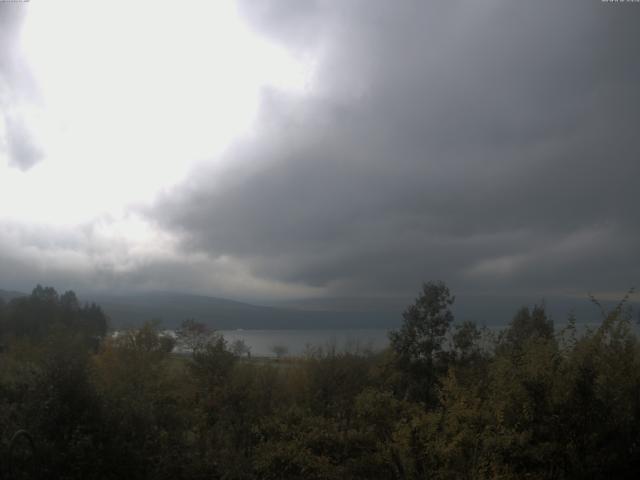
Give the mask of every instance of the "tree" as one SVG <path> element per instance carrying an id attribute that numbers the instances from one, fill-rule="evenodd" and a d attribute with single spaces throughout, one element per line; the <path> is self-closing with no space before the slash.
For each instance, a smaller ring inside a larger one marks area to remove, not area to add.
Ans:
<path id="1" fill-rule="evenodd" d="M 1 340 L 4 334 L 5 328 L 6 330 L 5 321 L 5 303 L 4 299 L 0 296 L 0 340 Z M 3 348 L 1 342 L 0 345 L 0 352 L 1 354 Z"/>
<path id="2" fill-rule="evenodd" d="M 74 291 L 69 290 L 60 296 L 60 304 L 63 309 L 73 312 L 77 312 L 80 308 L 78 299 Z"/>
<path id="3" fill-rule="evenodd" d="M 107 338 L 100 352 L 92 358 L 92 377 L 103 402 L 105 419 L 99 438 L 106 442 L 104 448 L 98 451 L 102 465 L 95 467 L 95 475 L 80 478 L 125 478 L 132 479 L 155 478 L 194 478 L 194 475 L 181 474 L 182 469 L 189 469 L 183 434 L 192 420 L 191 405 L 187 406 L 190 390 L 189 374 L 182 361 L 178 361 L 170 355 L 173 339 L 163 334 L 158 327 L 158 322 L 150 321 L 137 329 L 121 332 L 115 337 Z M 186 460 L 177 462 L 176 457 Z"/>
<path id="4" fill-rule="evenodd" d="M 544 304 L 542 305 L 535 305 L 531 311 L 528 307 L 522 307 L 516 314 L 510 323 L 509 328 L 505 331 L 502 339 L 502 343 L 509 348 L 521 349 L 527 341 L 533 338 L 538 338 L 548 340 L 552 339 L 554 335 L 554 325 L 552 320 L 547 316 Z"/>
<path id="5" fill-rule="evenodd" d="M 198 376 L 208 385 L 217 387 L 224 384 L 230 373 L 237 359 L 233 353 L 228 350 L 226 341 L 220 333 L 215 332 L 208 335 L 208 341 L 198 344 L 193 351 L 191 366 Z"/>
<path id="6" fill-rule="evenodd" d="M 193 319 L 187 319 L 181 322 L 181 326 L 176 330 L 177 342 L 179 348 L 186 349 L 190 351 L 194 351 L 209 342 L 214 335 L 215 337 L 213 330 L 206 325 Z"/>
<path id="7" fill-rule="evenodd" d="M 104 337 L 106 333 L 108 320 L 101 308 L 95 304 L 86 305 L 82 307 L 73 291 L 67 291 L 60 297 L 54 288 L 37 285 L 31 295 L 12 299 L 6 308 L 4 326 L 5 333 L 37 340 L 44 338 L 57 330 L 64 330 L 82 336 L 93 345 L 94 341 Z"/>
<path id="8" fill-rule="evenodd" d="M 274 354 L 278 360 L 288 354 L 288 349 L 286 346 L 277 344 L 278 345 L 273 345 L 270 349 L 273 354 L 274 352 Z"/>
<path id="9" fill-rule="evenodd" d="M 231 350 L 233 354 L 239 357 L 245 356 L 250 357 L 251 355 L 251 348 L 241 339 L 236 339 L 231 345 Z"/>
<path id="10" fill-rule="evenodd" d="M 455 327 L 455 331 L 452 336 L 453 352 L 458 364 L 466 364 L 476 362 L 481 355 L 480 340 L 482 336 L 482 332 L 472 321 L 465 321 Z"/>
<path id="11" fill-rule="evenodd" d="M 89 335 L 100 337 L 104 337 L 106 335 L 108 327 L 108 318 L 105 314 L 100 306 L 94 303 L 92 303 L 81 308 L 79 314 L 80 328 L 86 332 Z"/>
<path id="12" fill-rule="evenodd" d="M 442 282 L 428 282 L 423 285 L 421 295 L 403 313 L 404 322 L 399 330 L 391 331 L 389 335 L 391 348 L 394 354 L 396 367 L 406 375 L 403 387 L 405 395 L 429 404 L 434 402 L 436 396 L 435 388 L 438 374 L 446 370 L 446 354 L 443 350 L 444 343 L 451 324 L 454 318 L 450 308 L 456 298 L 451 294 L 447 286 Z"/>

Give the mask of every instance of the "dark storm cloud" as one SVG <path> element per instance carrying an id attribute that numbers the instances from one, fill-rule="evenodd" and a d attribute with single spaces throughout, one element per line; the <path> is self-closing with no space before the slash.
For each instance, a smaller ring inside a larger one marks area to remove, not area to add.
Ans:
<path id="1" fill-rule="evenodd" d="M 6 152 L 10 165 L 24 171 L 29 169 L 42 159 L 42 151 L 35 139 L 21 109 L 26 105 L 34 105 L 38 100 L 38 89 L 32 75 L 21 54 L 18 40 L 21 26 L 26 13 L 25 5 L 18 2 L 0 2 L 0 114 L 1 120 L 0 125 L 4 124 L 4 132 L 0 128 L 0 148 Z"/>
<path id="2" fill-rule="evenodd" d="M 636 209 L 640 171 L 640 64 L 638 57 L 640 6 L 584 1 L 555 2 L 459 1 L 437 2 L 290 2 L 242 3 L 240 10 L 259 32 L 303 54 L 307 51 L 319 58 L 311 94 L 302 98 L 266 90 L 258 125 L 259 137 L 228 152 L 229 167 L 197 171 L 191 180 L 162 199 L 151 214 L 164 225 L 184 235 L 184 249 L 240 259 L 260 278 L 327 288 L 327 294 L 404 293 L 414 291 L 422 280 L 444 278 L 460 290 L 553 291 L 626 288 L 640 279 L 640 217 Z"/>

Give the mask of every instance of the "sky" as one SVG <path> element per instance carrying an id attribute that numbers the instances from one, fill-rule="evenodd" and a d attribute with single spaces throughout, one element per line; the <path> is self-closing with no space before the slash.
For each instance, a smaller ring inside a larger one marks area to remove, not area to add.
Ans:
<path id="1" fill-rule="evenodd" d="M 619 296 L 640 280 L 640 28 L 640 3 L 582 0 L 513 2 L 508 0 L 387 1 L 381 0 L 311 1 L 286 0 L 198 2 L 33 1 L 0 3 L 0 289 L 28 290 L 38 283 L 93 292 L 175 291 L 262 302 L 332 298 L 388 299 L 414 297 L 423 281 L 444 280 L 455 293 L 495 296 Z"/>

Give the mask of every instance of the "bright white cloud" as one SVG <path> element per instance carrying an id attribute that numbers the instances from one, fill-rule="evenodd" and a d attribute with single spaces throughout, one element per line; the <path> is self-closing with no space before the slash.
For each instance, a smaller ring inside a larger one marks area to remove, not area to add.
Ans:
<path id="1" fill-rule="evenodd" d="M 4 254 L 0 260 L 5 269 L 4 282 L 45 281 L 68 274 L 76 278 L 91 278 L 92 288 L 117 288 L 118 275 L 132 275 L 162 265 L 177 278 L 184 270 L 184 280 L 164 278 L 161 266 L 151 280 L 138 278 L 141 287 L 171 288 L 178 286 L 204 292 L 213 289 L 223 291 L 243 285 L 246 291 L 269 296 L 290 292 L 288 285 L 256 279 L 234 258 L 211 258 L 201 255 L 187 256 L 176 247 L 178 239 L 134 212 L 138 206 L 152 201 L 158 193 L 182 182 L 196 166 L 218 164 L 227 145 L 251 134 L 264 87 L 302 96 L 307 92 L 312 66 L 250 31 L 240 18 L 232 1 L 196 1 L 185 3 L 170 1 L 140 1 L 125 3 L 62 0 L 54 2 L 33 2 L 25 6 L 28 10 L 11 53 L 34 81 L 38 88 L 21 89 L 20 76 L 4 79 L 0 70 L 0 241 Z M 34 161 L 15 162 L 10 146 L 23 139 L 23 152 L 38 154 Z M 33 274 L 33 280 L 11 278 L 13 269 Z M 9 130 L 12 124 L 20 128 L 21 139 Z"/>
<path id="2" fill-rule="evenodd" d="M 261 89 L 267 86 L 301 93 L 307 84 L 309 69 L 282 50 L 250 32 L 239 18 L 232 2 L 139 2 L 116 4 L 108 2 L 58 1 L 31 3 L 23 26 L 21 48 L 41 90 L 41 102 L 31 104 L 17 103 L 12 107 L 25 122 L 42 152 L 44 160 L 25 172 L 10 168 L 7 161 L 0 163 L 0 218 L 41 223 L 74 225 L 104 213 L 122 216 L 128 204 L 151 201 L 159 191 L 181 181 L 195 164 L 214 161 L 231 141 L 248 132 L 257 110 Z"/>

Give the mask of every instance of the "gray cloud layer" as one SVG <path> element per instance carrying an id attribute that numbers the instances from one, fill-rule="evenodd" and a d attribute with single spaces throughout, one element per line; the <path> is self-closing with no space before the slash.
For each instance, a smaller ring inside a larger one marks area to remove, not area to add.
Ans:
<path id="1" fill-rule="evenodd" d="M 389 1 L 365 0 L 353 1 L 239 0 L 239 10 L 253 30 L 302 58 L 315 58 L 316 64 L 308 95 L 265 89 L 253 138 L 233 144 L 222 161 L 198 168 L 187 181 L 165 194 L 143 215 L 171 238 L 180 238 L 179 251 L 146 249 L 115 243 L 100 233 L 101 219 L 61 231 L 0 222 L 0 288 L 27 288 L 39 281 L 63 288 L 124 289 L 134 288 L 194 291 L 250 300 L 310 296 L 411 296 L 426 279 L 445 279 L 456 292 L 548 295 L 592 290 L 623 291 L 640 279 L 640 216 L 636 210 L 640 169 L 640 63 L 638 59 L 640 4 L 601 3 L 597 0 L 514 2 L 505 0 Z M 0 143 L 13 167 L 26 171 L 44 156 L 19 108 L 38 101 L 38 89 L 17 49 L 17 38 L 23 9 L 18 4 L 0 3 L 0 116 L 5 131 Z"/>
<path id="2" fill-rule="evenodd" d="M 328 295 L 406 294 L 415 290 L 422 280 L 441 278 L 463 291 L 546 292 L 625 289 L 640 278 L 640 216 L 636 210 L 640 161 L 640 64 L 637 60 L 639 6 L 586 1 L 544 2 L 406 1 L 300 2 L 292 0 L 241 3 L 240 9 L 254 28 L 300 55 L 315 55 L 318 61 L 311 94 L 302 98 L 265 90 L 256 139 L 229 150 L 227 167 L 198 171 L 190 181 L 166 195 L 150 213 L 161 225 L 184 235 L 184 250 L 237 258 L 260 278 L 324 288 Z"/>

